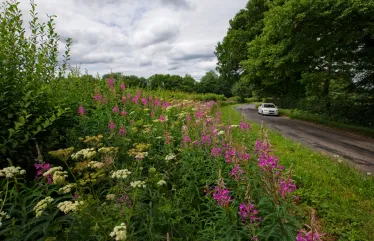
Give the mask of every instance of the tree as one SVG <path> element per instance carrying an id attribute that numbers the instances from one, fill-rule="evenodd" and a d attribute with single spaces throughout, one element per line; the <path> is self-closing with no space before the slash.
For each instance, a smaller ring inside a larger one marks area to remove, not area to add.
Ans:
<path id="1" fill-rule="evenodd" d="M 217 43 L 215 54 L 218 60 L 217 69 L 222 77 L 221 82 L 221 86 L 225 95 L 231 95 L 231 88 L 236 82 L 240 80 L 241 76 L 246 73 L 241 62 L 248 59 L 248 51 L 247 44 L 262 32 L 264 14 L 268 9 L 268 0 L 250 0 L 247 4 L 245 9 L 240 10 L 232 20 L 230 20 L 230 26 L 227 33 L 222 42 Z"/>
<path id="2" fill-rule="evenodd" d="M 234 96 L 238 96 L 240 102 L 244 102 L 246 97 L 247 98 L 252 97 L 252 91 L 250 87 L 250 84 L 244 79 L 242 79 L 235 83 L 232 89 L 232 93 Z"/>
<path id="3" fill-rule="evenodd" d="M 216 72 L 212 71 L 209 71 L 204 75 L 198 84 L 197 89 L 198 92 L 201 93 L 219 93 L 219 87 L 218 83 L 219 77 Z"/>

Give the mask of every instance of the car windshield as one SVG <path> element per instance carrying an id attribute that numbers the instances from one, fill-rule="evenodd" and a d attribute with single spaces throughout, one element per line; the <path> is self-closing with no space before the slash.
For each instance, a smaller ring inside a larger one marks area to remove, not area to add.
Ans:
<path id="1" fill-rule="evenodd" d="M 264 107 L 267 108 L 275 108 L 275 105 L 271 104 L 264 104 Z"/>

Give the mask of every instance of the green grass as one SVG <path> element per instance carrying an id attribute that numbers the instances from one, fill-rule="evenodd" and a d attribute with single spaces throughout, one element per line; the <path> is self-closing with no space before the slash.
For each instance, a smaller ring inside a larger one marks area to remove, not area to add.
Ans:
<path id="1" fill-rule="evenodd" d="M 346 124 L 335 121 L 329 120 L 327 117 L 313 114 L 297 110 L 287 109 L 280 109 L 280 115 L 284 115 L 294 119 L 302 120 L 324 125 L 330 127 L 359 134 L 362 135 L 374 138 L 374 129 L 369 128 Z"/>
<path id="2" fill-rule="evenodd" d="M 298 187 L 297 194 L 300 198 L 300 206 L 303 210 L 316 209 L 320 225 L 323 232 L 327 233 L 328 240 L 374 240 L 374 233 L 373 229 L 374 217 L 374 179 L 359 172 L 347 165 L 310 149 L 294 141 L 287 139 L 277 132 L 268 130 L 268 134 L 276 156 L 279 157 L 281 163 L 287 167 L 293 166 L 293 177 L 296 182 Z M 240 113 L 234 110 L 234 106 L 221 107 L 223 121 L 235 124 L 240 122 L 243 118 Z M 251 122 L 252 130 L 252 140 L 260 137 L 261 131 L 260 125 Z M 253 141 L 243 140 L 241 133 L 237 133 L 234 138 L 247 143 L 253 143 Z"/>

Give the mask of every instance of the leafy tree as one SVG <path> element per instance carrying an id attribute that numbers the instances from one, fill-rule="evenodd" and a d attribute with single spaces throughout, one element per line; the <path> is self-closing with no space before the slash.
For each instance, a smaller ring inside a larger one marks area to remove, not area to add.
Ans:
<path id="1" fill-rule="evenodd" d="M 230 20 L 230 26 L 227 33 L 222 42 L 217 43 L 215 54 L 216 54 L 218 60 L 217 69 L 222 77 L 221 82 L 221 87 L 225 95 L 230 95 L 232 85 L 238 81 L 245 72 L 245 70 L 241 62 L 248 59 L 248 51 L 247 44 L 262 32 L 264 14 L 268 9 L 268 0 L 250 0 L 247 4 L 245 9 L 240 10 L 232 20 Z"/>
<path id="2" fill-rule="evenodd" d="M 200 93 L 219 93 L 219 87 L 218 83 L 219 77 L 216 72 L 213 71 L 209 71 L 203 76 L 197 86 L 197 91 Z"/>
<path id="3" fill-rule="evenodd" d="M 247 98 L 252 97 L 252 91 L 250 87 L 250 84 L 244 79 L 242 79 L 235 83 L 232 89 L 232 93 L 234 96 L 238 96 L 240 102 L 244 102 L 246 97 Z"/>

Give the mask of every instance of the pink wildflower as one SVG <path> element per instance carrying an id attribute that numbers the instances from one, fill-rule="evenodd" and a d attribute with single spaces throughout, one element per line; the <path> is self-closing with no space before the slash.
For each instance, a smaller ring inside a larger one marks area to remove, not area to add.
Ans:
<path id="1" fill-rule="evenodd" d="M 49 170 L 51 167 L 49 163 L 35 163 L 34 166 L 36 168 L 37 172 L 35 178 L 35 180 L 42 176 L 44 172 Z M 52 175 L 51 174 L 46 177 L 47 179 L 47 183 L 50 184 L 52 183 L 53 179 Z"/>
<path id="2" fill-rule="evenodd" d="M 234 167 L 233 168 L 230 174 L 237 182 L 244 173 L 243 169 L 238 165 Z"/>
<path id="3" fill-rule="evenodd" d="M 121 100 L 124 102 L 126 102 L 126 100 L 127 100 L 125 96 L 122 96 Z"/>
<path id="4" fill-rule="evenodd" d="M 222 149 L 221 148 L 213 147 L 211 153 L 211 154 L 213 157 L 217 157 L 222 155 Z"/>
<path id="5" fill-rule="evenodd" d="M 214 190 L 213 197 L 217 202 L 217 205 L 223 207 L 227 207 L 232 200 L 231 200 L 231 196 L 229 194 L 229 190 L 227 189 L 222 188 L 218 186 L 216 186 Z"/>
<path id="6" fill-rule="evenodd" d="M 162 105 L 163 110 L 164 109 L 170 106 L 170 105 L 166 100 Z"/>
<path id="7" fill-rule="evenodd" d="M 97 101 L 103 100 L 101 99 L 103 98 L 101 94 L 95 94 L 94 96 L 94 100 Z"/>
<path id="8" fill-rule="evenodd" d="M 245 203 L 241 203 L 239 207 L 239 211 L 238 213 L 241 217 L 243 222 L 249 219 L 249 220 L 251 224 L 254 222 L 261 222 L 262 220 L 261 218 L 256 215 L 258 215 L 258 211 L 255 209 L 254 205 L 249 202 L 247 206 Z"/>
<path id="9" fill-rule="evenodd" d="M 116 106 L 115 106 L 112 111 L 115 113 L 118 113 L 119 112 L 119 108 Z"/>
<path id="10" fill-rule="evenodd" d="M 255 152 L 256 154 L 260 154 L 267 151 L 271 151 L 268 149 L 270 148 L 270 144 L 269 144 L 265 142 L 260 141 L 262 140 L 257 140 L 255 146 Z"/>
<path id="11" fill-rule="evenodd" d="M 114 87 L 114 81 L 115 80 L 108 78 L 107 82 L 108 86 L 108 88 L 113 89 Z"/>
<path id="12" fill-rule="evenodd" d="M 196 112 L 195 114 L 195 118 L 199 119 L 203 118 L 203 112 Z"/>
<path id="13" fill-rule="evenodd" d="M 326 234 L 319 234 L 318 232 L 314 232 L 310 231 L 308 232 L 304 230 L 300 230 L 297 235 L 296 237 L 296 241 L 319 241 L 323 240 L 320 238 Z"/>
<path id="14" fill-rule="evenodd" d="M 142 98 L 142 104 L 144 105 L 148 105 L 148 100 L 146 98 Z"/>
<path id="15" fill-rule="evenodd" d="M 286 181 L 282 179 L 280 179 L 279 182 L 279 186 L 280 190 L 279 190 L 282 197 L 285 198 L 288 193 L 291 193 L 295 191 L 296 190 L 296 186 L 293 182 L 293 181 L 289 179 Z"/>
<path id="16" fill-rule="evenodd" d="M 159 117 L 159 121 L 161 122 L 165 122 L 167 120 L 166 116 L 162 115 Z"/>
<path id="17" fill-rule="evenodd" d="M 157 99 L 154 99 L 153 106 L 156 107 L 161 105 L 161 100 Z"/>
<path id="18" fill-rule="evenodd" d="M 121 111 L 120 114 L 122 116 L 126 116 L 127 114 L 127 112 L 123 111 Z"/>
<path id="19" fill-rule="evenodd" d="M 80 105 L 78 108 L 78 112 L 77 110 L 78 115 L 84 115 L 85 114 L 85 110 L 83 105 Z"/>
<path id="20" fill-rule="evenodd" d="M 109 125 L 108 123 L 108 128 L 111 130 L 115 129 L 116 127 L 115 123 L 112 121 L 110 121 Z"/>
<path id="21" fill-rule="evenodd" d="M 211 139 L 209 135 L 202 135 L 201 138 L 201 143 L 204 144 L 210 144 L 211 143 Z"/>
<path id="22" fill-rule="evenodd" d="M 126 88 L 125 84 L 123 83 L 120 84 L 120 89 L 123 90 Z"/>
<path id="23" fill-rule="evenodd" d="M 241 159 L 246 161 L 247 160 L 251 157 L 250 156 L 248 153 L 238 153 L 238 157 Z"/>
<path id="24" fill-rule="evenodd" d="M 243 130 L 250 129 L 251 127 L 249 123 L 242 122 L 239 124 L 239 128 Z"/>
<path id="25" fill-rule="evenodd" d="M 267 170 L 276 169 L 281 169 L 281 166 L 278 166 L 279 161 L 280 160 L 272 155 L 267 155 L 264 153 L 257 159 L 259 160 L 258 165 L 260 167 L 264 170 L 267 169 Z"/>
<path id="26" fill-rule="evenodd" d="M 236 156 L 236 152 L 235 148 L 231 148 L 231 149 L 226 150 L 225 155 L 225 160 L 227 163 L 232 162 L 235 156 Z"/>
<path id="27" fill-rule="evenodd" d="M 126 134 L 127 131 L 126 130 L 122 125 L 119 130 L 119 135 L 122 135 Z"/>
<path id="28" fill-rule="evenodd" d="M 188 136 L 183 136 L 183 142 L 186 143 L 190 143 L 191 142 L 191 138 Z"/>

